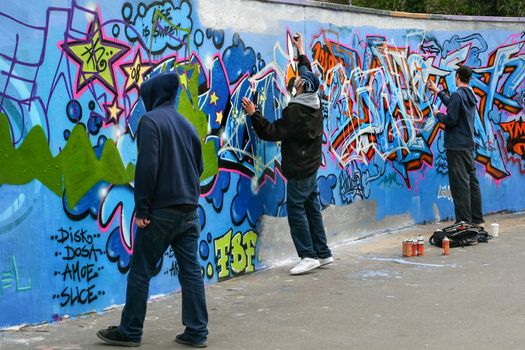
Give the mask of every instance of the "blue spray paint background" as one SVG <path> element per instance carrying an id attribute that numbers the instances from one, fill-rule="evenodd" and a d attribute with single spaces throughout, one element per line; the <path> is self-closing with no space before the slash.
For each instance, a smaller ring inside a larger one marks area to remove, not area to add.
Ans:
<path id="1" fill-rule="evenodd" d="M 95 152 L 100 157 L 104 143 L 115 141 L 124 164 L 135 163 L 136 149 L 134 133 L 144 109 L 136 91 L 140 80 L 163 69 L 178 69 L 182 75 L 191 63 L 202 68 L 187 72 L 188 85 L 198 71 L 198 96 L 191 96 L 208 118 L 208 142 L 214 142 L 220 170 L 217 175 L 202 182 L 203 195 L 199 207 L 202 229 L 199 252 L 205 282 L 212 283 L 265 266 L 257 257 L 257 223 L 261 215 L 286 216 L 285 182 L 280 172 L 279 145 L 258 140 L 240 108 L 241 97 L 257 95 L 260 108 L 271 121 L 279 118 L 286 103 L 285 84 L 294 71 L 289 40 L 290 32 L 303 31 L 308 53 L 321 80 L 325 121 L 324 162 L 318 176 L 322 205 L 347 205 L 360 200 L 375 201 L 377 210 L 370 218 L 379 220 L 386 216 L 409 213 L 417 223 L 431 220 L 453 217 L 441 134 L 428 106 L 434 101 L 423 86 L 428 76 L 453 90 L 455 62 L 477 68 L 473 86 L 480 99 L 476 128 L 477 158 L 485 212 L 522 210 L 524 194 L 525 125 L 522 117 L 525 104 L 525 32 L 500 31 L 430 32 L 419 30 L 381 30 L 371 27 L 335 28 L 326 23 L 287 21 L 265 33 L 237 33 L 227 29 L 200 26 L 198 1 L 176 1 L 146 2 L 96 3 L 96 8 L 88 8 L 87 1 L 54 7 L 55 2 L 33 2 L 29 11 L 14 2 L 3 4 L 0 14 L 3 41 L 0 57 L 0 107 L 7 116 L 15 147 L 19 147 L 31 129 L 40 124 L 46 133 L 53 156 L 61 152 L 75 124 L 84 124 Z M 126 278 L 133 242 L 133 186 L 98 183 L 72 208 L 37 180 L 25 185 L 0 185 L 0 327 L 46 321 L 96 310 L 124 302 Z M 167 252 L 151 285 L 151 295 L 178 290 L 177 266 L 171 252 Z M 110 70 L 92 62 L 102 47 Z M 86 52 L 67 50 L 77 45 Z M 0 171 L 11 171 L 3 164 Z"/>

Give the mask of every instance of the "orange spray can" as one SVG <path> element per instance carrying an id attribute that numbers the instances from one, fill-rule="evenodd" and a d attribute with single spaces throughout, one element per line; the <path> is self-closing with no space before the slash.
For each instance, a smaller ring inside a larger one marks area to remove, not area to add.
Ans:
<path id="1" fill-rule="evenodd" d="M 442 241 L 442 255 L 450 255 L 450 241 L 447 236 Z"/>
<path id="2" fill-rule="evenodd" d="M 417 256 L 418 254 L 418 250 L 417 239 L 414 239 L 410 242 L 412 242 L 412 256 Z"/>
<path id="3" fill-rule="evenodd" d="M 412 256 L 412 242 L 409 240 L 404 240 L 402 244 L 402 252 L 404 257 L 408 257 Z"/>

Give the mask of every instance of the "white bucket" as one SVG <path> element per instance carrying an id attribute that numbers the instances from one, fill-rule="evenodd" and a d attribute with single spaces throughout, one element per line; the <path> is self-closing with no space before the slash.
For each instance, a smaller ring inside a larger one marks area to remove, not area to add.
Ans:
<path id="1" fill-rule="evenodd" d="M 497 223 L 492 223 L 491 226 L 491 235 L 494 237 L 498 237 L 499 233 L 499 224 Z"/>

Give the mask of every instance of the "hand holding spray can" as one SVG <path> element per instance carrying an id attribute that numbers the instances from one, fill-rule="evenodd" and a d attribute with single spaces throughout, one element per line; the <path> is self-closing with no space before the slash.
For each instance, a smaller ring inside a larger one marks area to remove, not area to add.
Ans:
<path id="1" fill-rule="evenodd" d="M 447 236 L 442 241 L 442 255 L 450 255 L 450 241 Z"/>

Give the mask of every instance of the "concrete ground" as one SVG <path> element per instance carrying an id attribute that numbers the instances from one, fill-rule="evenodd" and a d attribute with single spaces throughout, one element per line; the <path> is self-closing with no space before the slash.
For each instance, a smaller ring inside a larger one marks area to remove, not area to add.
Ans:
<path id="1" fill-rule="evenodd" d="M 209 286 L 207 292 L 210 321 L 209 349 L 260 349 L 264 350 L 325 349 L 525 349 L 525 214 L 489 215 L 486 222 L 500 222 L 500 235 L 486 244 L 463 248 L 452 248 L 450 256 L 441 256 L 441 249 L 426 245 L 425 257 L 401 258 L 401 241 L 423 234 L 426 240 L 434 230 L 447 224 L 443 223 L 418 226 L 398 232 L 335 247 L 333 264 L 302 276 L 289 276 L 288 264 Z M 39 349 L 44 350 L 109 349 L 95 336 L 96 330 L 118 323 L 121 307 L 102 314 L 94 314 L 60 322 L 0 333 L 0 349 Z M 149 304 L 142 349 L 187 349 L 172 340 L 182 329 L 180 318 L 180 294 L 175 294 Z"/>

